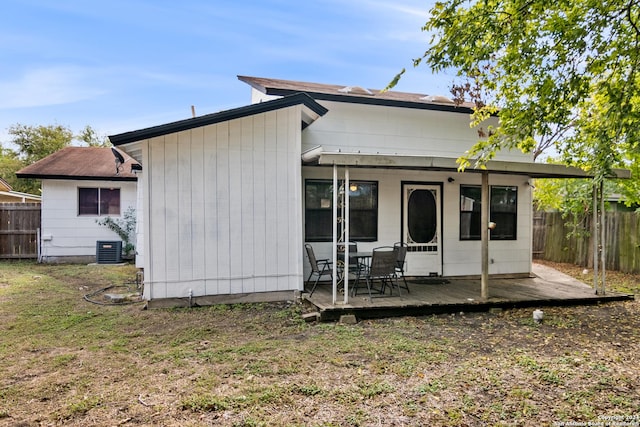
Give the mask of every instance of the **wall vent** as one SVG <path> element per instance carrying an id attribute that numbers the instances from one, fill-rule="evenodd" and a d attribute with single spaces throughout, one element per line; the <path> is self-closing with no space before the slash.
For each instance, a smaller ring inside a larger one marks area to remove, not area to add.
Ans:
<path id="1" fill-rule="evenodd" d="M 122 241 L 97 241 L 96 246 L 96 263 L 101 264 L 116 264 L 122 262 Z"/>

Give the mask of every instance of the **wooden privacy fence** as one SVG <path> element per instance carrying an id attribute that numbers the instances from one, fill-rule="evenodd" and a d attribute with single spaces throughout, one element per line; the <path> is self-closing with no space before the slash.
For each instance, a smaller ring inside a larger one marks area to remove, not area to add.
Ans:
<path id="1" fill-rule="evenodd" d="M 0 203 L 0 259 L 13 259 L 38 258 L 38 231 L 41 225 L 41 205 L 38 203 Z"/>
<path id="2" fill-rule="evenodd" d="M 543 212 L 535 211 L 533 217 L 533 245 L 532 249 L 534 258 L 558 262 L 571 263 L 586 267 L 593 267 L 593 245 L 591 237 L 592 218 L 587 218 L 576 233 L 570 233 L 572 229 L 562 217 L 562 212 Z M 616 270 L 629 273 L 640 273 L 640 214 L 635 212 L 606 212 L 604 225 L 606 234 L 605 248 L 606 252 L 606 268 L 610 270 Z"/>

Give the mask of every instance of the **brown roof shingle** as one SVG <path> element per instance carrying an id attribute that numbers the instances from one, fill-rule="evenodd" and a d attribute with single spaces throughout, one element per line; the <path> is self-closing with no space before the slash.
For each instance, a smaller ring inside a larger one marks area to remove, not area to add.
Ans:
<path id="1" fill-rule="evenodd" d="M 119 168 L 119 173 L 116 173 L 116 165 L 114 155 L 110 147 L 66 147 L 20 170 L 15 174 L 20 178 L 58 179 L 101 180 L 121 180 L 128 181 L 137 180 L 136 175 L 131 172 L 131 164 L 140 165 L 137 161 L 121 152 L 125 159 L 125 164 Z"/>

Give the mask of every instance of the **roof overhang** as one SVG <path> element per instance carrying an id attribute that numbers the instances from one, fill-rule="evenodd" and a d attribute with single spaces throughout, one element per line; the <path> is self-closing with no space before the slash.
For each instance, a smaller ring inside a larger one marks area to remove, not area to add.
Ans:
<path id="1" fill-rule="evenodd" d="M 2 196 L 6 196 L 10 197 L 17 198 L 34 201 L 35 202 L 40 202 L 41 200 L 41 196 L 25 193 L 10 191 L 0 191 L 0 195 Z"/>
<path id="2" fill-rule="evenodd" d="M 329 166 L 344 166 L 360 168 L 373 168 L 419 170 L 442 171 L 458 171 L 459 166 L 455 158 L 413 155 L 377 154 L 347 153 L 328 153 L 322 152 L 316 146 L 315 152 L 309 151 L 303 155 L 303 162 L 308 165 Z M 492 160 L 487 162 L 483 168 L 467 168 L 464 172 L 473 173 L 479 173 L 485 171 L 497 174 L 524 175 L 534 178 L 590 178 L 594 176 L 588 172 L 578 168 L 555 164 L 532 163 Z M 622 169 L 614 169 L 611 178 L 631 178 L 630 170 Z"/>
<path id="3" fill-rule="evenodd" d="M 238 108 L 205 115 L 161 125 L 115 135 L 108 137 L 112 144 L 116 146 L 192 129 L 218 123 L 298 105 L 302 105 L 302 128 L 306 127 L 314 121 L 328 112 L 326 108 L 318 103 L 308 95 L 304 93 L 298 93 L 286 97 L 254 104 Z"/>
<path id="4" fill-rule="evenodd" d="M 75 175 L 53 174 L 42 174 L 16 173 L 16 177 L 25 179 L 54 180 L 92 181 L 129 181 L 133 182 L 137 181 L 137 176 L 129 176 L 115 175 L 111 176 L 97 175 L 93 176 L 89 175 Z"/>

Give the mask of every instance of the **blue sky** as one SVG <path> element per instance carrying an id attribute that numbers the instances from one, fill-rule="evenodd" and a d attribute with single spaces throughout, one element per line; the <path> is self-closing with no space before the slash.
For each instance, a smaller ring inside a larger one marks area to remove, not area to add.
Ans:
<path id="1" fill-rule="evenodd" d="M 188 118 L 193 104 L 198 115 L 247 105 L 250 101 L 250 87 L 237 80 L 237 75 L 244 75 L 377 88 L 383 88 L 402 67 L 409 69 L 396 90 L 429 94 L 448 94 L 453 75 L 433 75 L 425 66 L 413 68 L 411 60 L 425 52 L 429 38 L 421 29 L 433 1 L 405 0 L 388 1 L 372 0 L 272 0 L 254 1 L 232 0 L 185 0 L 180 2 L 160 0 L 4 0 L 0 20 L 0 141 L 6 147 L 10 139 L 6 128 L 17 123 L 28 125 L 61 124 L 77 132 L 89 124 L 101 135 L 114 134 Z"/>

